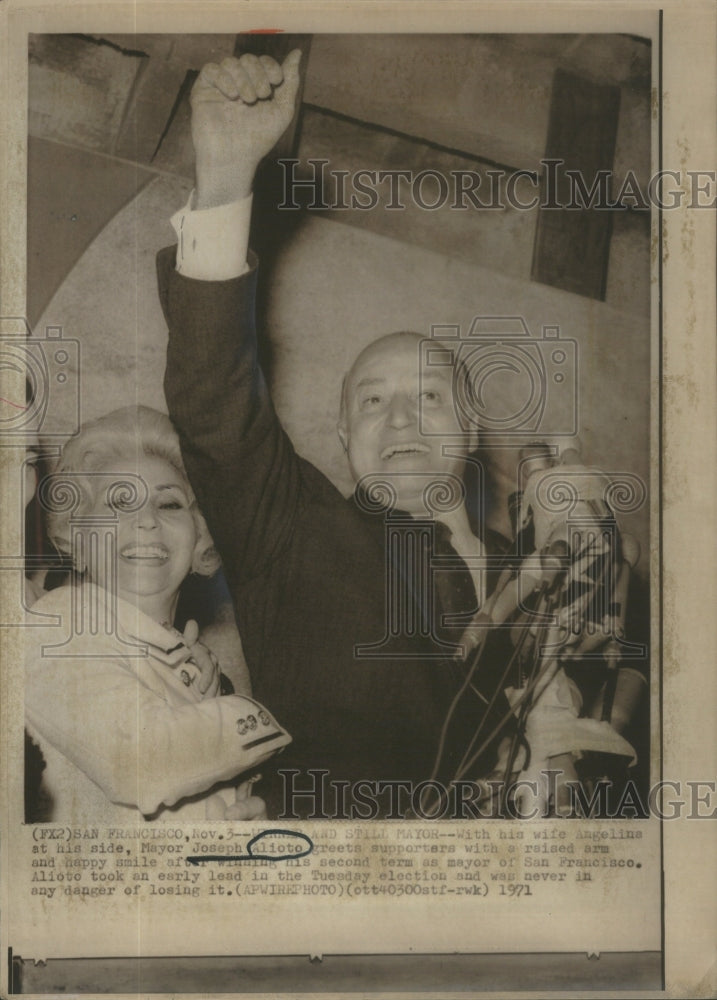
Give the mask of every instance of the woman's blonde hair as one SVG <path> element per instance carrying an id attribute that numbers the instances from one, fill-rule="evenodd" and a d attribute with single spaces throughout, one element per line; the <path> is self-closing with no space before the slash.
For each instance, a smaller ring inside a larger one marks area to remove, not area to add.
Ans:
<path id="1" fill-rule="evenodd" d="M 70 520 L 94 507 L 100 479 L 95 473 L 106 470 L 116 460 L 136 461 L 140 455 L 158 458 L 168 462 L 180 475 L 185 483 L 195 524 L 197 538 L 191 572 L 210 577 L 220 566 L 220 560 L 188 480 L 182 458 L 178 436 L 168 416 L 149 407 L 139 405 L 120 408 L 81 426 L 78 434 L 65 444 L 56 471 L 39 487 L 40 501 L 46 511 L 48 536 L 59 551 L 70 554 Z M 56 502 L 69 497 L 72 502 Z"/>

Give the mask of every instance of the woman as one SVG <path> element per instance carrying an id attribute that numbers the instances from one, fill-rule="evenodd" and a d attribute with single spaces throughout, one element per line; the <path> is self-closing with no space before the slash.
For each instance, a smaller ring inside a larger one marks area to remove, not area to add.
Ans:
<path id="1" fill-rule="evenodd" d="M 184 472 L 177 436 L 167 416 L 145 407 L 127 407 L 87 424 L 65 446 L 57 471 L 40 485 L 39 498 L 47 510 L 48 535 L 59 550 L 72 555 L 76 573 L 71 584 L 46 594 L 32 607 L 35 615 L 59 616 L 57 629 L 32 629 L 26 657 L 26 725 L 45 757 L 43 780 L 47 820 L 78 823 L 125 822 L 140 815 L 152 818 L 252 818 L 261 815 L 261 800 L 247 797 L 247 782 L 235 793 L 218 795 L 217 784 L 226 784 L 291 741 L 288 735 L 261 705 L 242 695 L 219 696 L 219 665 L 198 641 L 195 622 L 189 622 L 183 636 L 172 627 L 180 586 L 190 572 L 211 575 L 219 566 L 218 558 Z"/>

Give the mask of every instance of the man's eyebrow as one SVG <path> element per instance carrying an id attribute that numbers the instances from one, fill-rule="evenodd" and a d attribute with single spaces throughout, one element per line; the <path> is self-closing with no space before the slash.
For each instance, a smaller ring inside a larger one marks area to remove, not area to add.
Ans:
<path id="1" fill-rule="evenodd" d="M 177 483 L 169 483 L 165 484 L 158 484 L 153 487 L 157 491 L 176 489 L 180 490 L 181 492 L 185 492 L 184 488 L 181 484 Z"/>
<path id="2" fill-rule="evenodd" d="M 448 375 L 443 370 L 431 369 L 429 371 L 421 370 L 420 377 L 422 382 L 429 381 L 435 381 L 437 380 L 452 383 L 452 377 Z"/>
<path id="3" fill-rule="evenodd" d="M 354 388 L 356 389 L 372 385 L 380 384 L 385 383 L 386 379 L 383 377 L 378 376 L 376 377 L 365 377 L 359 380 L 356 384 Z"/>

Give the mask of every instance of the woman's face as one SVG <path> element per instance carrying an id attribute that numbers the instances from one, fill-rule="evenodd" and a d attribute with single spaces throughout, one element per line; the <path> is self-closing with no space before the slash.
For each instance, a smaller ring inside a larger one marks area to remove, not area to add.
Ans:
<path id="1" fill-rule="evenodd" d="M 118 595 L 158 620 L 172 620 L 179 587 L 191 569 L 197 538 L 197 531 L 187 486 L 181 474 L 164 459 L 144 455 L 138 461 L 118 460 L 106 468 L 108 486 L 97 497 L 90 514 L 105 518 L 111 513 L 117 516 L 116 588 Z M 140 475 L 146 486 L 148 499 L 139 510 L 133 510 L 120 499 L 112 500 L 112 483 Z M 97 559 L 97 566 L 90 565 L 91 558 L 86 567 L 91 580 L 111 590 L 108 565 Z"/>

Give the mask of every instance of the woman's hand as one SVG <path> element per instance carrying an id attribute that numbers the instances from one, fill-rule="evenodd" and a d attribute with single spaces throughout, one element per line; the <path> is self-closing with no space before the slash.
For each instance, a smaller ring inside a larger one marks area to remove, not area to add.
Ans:
<path id="1" fill-rule="evenodd" d="M 192 660 L 200 671 L 200 675 L 197 682 L 200 693 L 205 697 L 218 697 L 220 689 L 220 669 L 218 660 L 208 647 L 198 640 L 199 630 L 197 622 L 190 619 L 186 624 L 183 636 L 184 642 L 191 652 Z"/>

